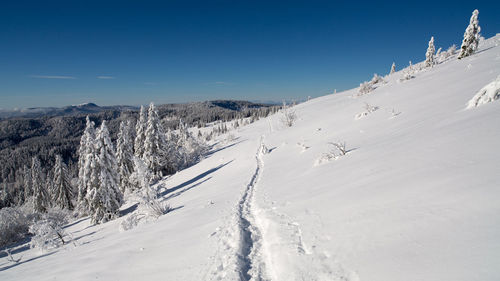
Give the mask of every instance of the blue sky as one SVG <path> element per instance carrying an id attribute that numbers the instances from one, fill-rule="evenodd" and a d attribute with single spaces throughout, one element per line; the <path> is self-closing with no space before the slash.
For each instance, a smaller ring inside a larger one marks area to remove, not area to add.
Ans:
<path id="1" fill-rule="evenodd" d="M 479 20 L 483 36 L 490 37 L 500 32 L 499 1 L 477 1 L 466 4 L 451 2 L 400 1 L 389 3 L 353 1 L 346 2 L 324 1 L 91 1 L 12 1 L 0 4 L 0 109 L 42 106 L 58 106 L 91 102 L 101 105 L 123 104 L 170 103 L 216 99 L 275 100 L 314 97 L 358 86 L 360 82 L 370 79 L 373 73 L 386 74 L 394 60 L 398 69 L 407 65 L 409 61 L 423 61 L 430 36 L 434 36 L 437 47 L 448 47 L 453 44 L 459 45 L 473 9 L 479 9 Z"/>

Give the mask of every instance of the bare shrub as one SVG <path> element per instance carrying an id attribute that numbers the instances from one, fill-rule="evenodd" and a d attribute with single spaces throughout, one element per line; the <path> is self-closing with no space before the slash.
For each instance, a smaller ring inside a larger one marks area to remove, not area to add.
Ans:
<path id="1" fill-rule="evenodd" d="M 297 118 L 297 116 L 295 112 L 295 110 L 291 109 L 291 106 L 286 104 L 285 100 L 283 103 L 282 112 L 282 116 L 281 120 L 282 124 L 286 126 L 287 127 L 292 127 L 295 122 Z"/>
<path id="2" fill-rule="evenodd" d="M 349 151 L 346 148 L 346 143 L 344 142 L 330 142 L 328 144 L 331 146 L 330 150 L 322 155 L 318 160 L 317 158 L 315 165 L 318 165 L 335 160 L 341 157 L 346 155 Z"/>
<path id="3" fill-rule="evenodd" d="M 337 156 L 338 157 L 343 156 L 347 154 L 346 145 L 346 143 L 344 142 L 332 142 L 328 143 L 331 144 L 334 148 L 335 151 L 336 149 L 336 153 L 334 152 Z"/>
<path id="4" fill-rule="evenodd" d="M 64 225 L 68 223 L 69 212 L 61 209 L 53 208 L 49 209 L 47 213 L 42 215 L 40 219 L 36 221 L 30 226 L 29 230 L 33 235 L 31 242 L 31 248 L 39 248 L 43 250 L 60 247 L 60 246 L 65 244 L 71 239 L 66 233 L 63 228 Z"/>

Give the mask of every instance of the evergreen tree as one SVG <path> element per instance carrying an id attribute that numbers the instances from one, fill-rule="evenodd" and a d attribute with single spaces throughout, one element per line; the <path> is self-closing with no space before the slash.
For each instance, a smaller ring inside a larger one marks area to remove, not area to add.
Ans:
<path id="1" fill-rule="evenodd" d="M 72 196 L 72 190 L 69 178 L 67 173 L 67 169 L 66 164 L 62 161 L 62 157 L 60 155 L 56 155 L 55 161 L 54 172 L 54 178 L 53 182 L 54 188 L 54 192 L 53 201 L 55 205 L 63 209 L 67 209 L 71 210 L 73 209 L 73 205 L 71 200 Z"/>
<path id="2" fill-rule="evenodd" d="M 144 148 L 144 153 L 142 158 L 146 164 L 148 168 L 153 174 L 156 177 L 161 177 L 166 170 L 168 165 L 167 161 L 167 157 L 168 149 L 164 131 L 157 112 L 155 107 L 153 103 L 151 103 L 148 112 L 148 120 L 146 129 L 145 133 Z"/>
<path id="3" fill-rule="evenodd" d="M 49 197 L 45 186 L 44 185 L 44 178 L 42 173 L 40 161 L 37 157 L 33 157 L 32 160 L 31 173 L 32 177 L 33 197 L 33 211 L 36 213 L 41 213 L 46 212 L 49 205 Z"/>
<path id="4" fill-rule="evenodd" d="M 120 130 L 118 134 L 117 147 L 116 155 L 118 166 L 118 170 L 120 177 L 120 188 L 123 193 L 126 190 L 133 190 L 134 187 L 130 181 L 130 176 L 133 171 L 134 167 L 133 159 L 134 153 L 133 149 L 132 132 L 133 128 L 130 120 L 126 121 L 122 121 L 120 125 Z"/>
<path id="5" fill-rule="evenodd" d="M 140 158 L 142 158 L 143 157 L 145 148 L 144 147 L 144 143 L 146 136 L 146 130 L 147 126 L 148 118 L 145 107 L 141 106 L 140 112 L 139 114 L 139 118 L 136 124 L 136 136 L 134 146 L 135 151 L 135 155 Z"/>
<path id="6" fill-rule="evenodd" d="M 32 185 L 31 170 L 25 165 L 24 164 L 23 171 L 23 175 L 24 195 L 24 201 L 26 202 L 30 199 L 27 199 L 33 195 Z"/>
<path id="7" fill-rule="evenodd" d="M 390 74 L 392 74 L 396 71 L 395 68 L 396 67 L 394 61 L 393 64 L 392 63 Z"/>
<path id="8" fill-rule="evenodd" d="M 478 11 L 476 8 L 473 13 L 470 19 L 470 22 L 466 29 L 462 43 L 461 48 L 460 55 L 459 53 L 458 59 L 460 59 L 471 55 L 477 50 L 479 41 L 479 33 L 481 30 L 478 20 Z"/>
<path id="9" fill-rule="evenodd" d="M 79 157 L 78 160 L 78 166 L 79 170 L 78 177 L 78 199 L 79 210 L 85 213 L 88 208 L 88 205 L 86 200 L 86 196 L 90 183 L 89 184 L 90 179 L 91 165 L 94 159 L 95 155 L 95 149 L 94 145 L 95 135 L 95 123 L 91 121 L 87 115 L 86 122 L 86 127 L 80 141 L 80 146 L 78 152 Z"/>
<path id="10" fill-rule="evenodd" d="M 90 188 L 87 193 L 86 197 L 89 205 L 89 212 L 91 215 L 91 220 L 94 224 L 106 222 L 118 216 L 118 212 L 122 202 L 122 194 L 119 189 L 119 175 L 117 169 L 117 163 L 114 150 L 105 121 L 104 120 L 96 135 L 95 148 L 96 156 L 91 164 Z"/>
<path id="11" fill-rule="evenodd" d="M 428 48 L 426 52 L 426 56 L 425 65 L 427 67 L 433 67 L 434 63 L 434 56 L 435 50 L 434 41 L 434 37 L 431 37 L 431 38 L 428 44 Z"/>

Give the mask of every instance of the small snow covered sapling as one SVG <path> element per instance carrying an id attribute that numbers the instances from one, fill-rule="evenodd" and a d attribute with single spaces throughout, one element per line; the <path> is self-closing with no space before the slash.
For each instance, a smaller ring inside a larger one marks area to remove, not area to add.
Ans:
<path id="1" fill-rule="evenodd" d="M 396 69 L 395 63 L 394 61 L 391 67 L 390 74 L 392 74 L 396 71 L 395 67 Z"/>
<path id="2" fill-rule="evenodd" d="M 427 67 L 433 67 L 434 65 L 434 56 L 435 50 L 434 41 L 434 37 L 431 37 L 431 38 L 428 44 L 428 48 L 426 52 L 426 56 L 425 65 Z"/>
<path id="3" fill-rule="evenodd" d="M 412 63 L 413 62 L 409 61 L 409 66 L 402 71 L 402 78 L 401 76 L 400 81 L 410 80 L 410 79 L 414 78 L 414 75 L 413 75 L 415 71 L 413 68 Z"/>

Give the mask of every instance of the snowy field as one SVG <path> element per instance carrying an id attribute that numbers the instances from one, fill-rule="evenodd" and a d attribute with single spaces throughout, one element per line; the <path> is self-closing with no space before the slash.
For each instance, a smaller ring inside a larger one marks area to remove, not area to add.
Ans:
<path id="1" fill-rule="evenodd" d="M 120 230 L 120 223 L 134 212 L 132 203 L 124 205 L 120 219 L 92 227 L 88 219 L 82 219 L 66 226 L 74 241 L 62 247 L 44 252 L 20 244 L 13 252 L 14 258 L 22 258 L 19 263 L 9 262 L 6 257 L 0 258 L 0 280 L 347 280 L 351 281 L 452 280 L 500 280 L 500 132 L 500 99 L 468 110 L 466 105 L 480 89 L 496 80 L 500 72 L 500 34 L 483 42 L 476 54 L 458 61 L 455 56 L 443 63 L 415 73 L 413 79 L 400 82 L 401 71 L 388 76 L 370 93 L 360 96 L 357 89 L 313 99 L 294 108 L 298 119 L 292 127 L 285 127 L 277 114 L 231 132 L 236 138 L 229 143 L 223 135 L 215 149 L 200 163 L 161 181 L 157 188 L 174 210 L 158 219 L 126 231 Z M 339 157 L 324 156 L 334 149 L 330 142 L 345 142 L 347 154 Z M 366 103 L 372 107 L 367 113 Z"/>

